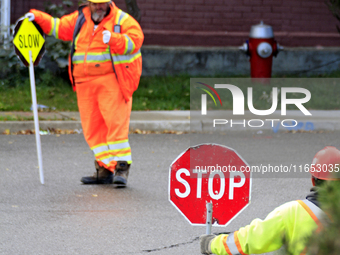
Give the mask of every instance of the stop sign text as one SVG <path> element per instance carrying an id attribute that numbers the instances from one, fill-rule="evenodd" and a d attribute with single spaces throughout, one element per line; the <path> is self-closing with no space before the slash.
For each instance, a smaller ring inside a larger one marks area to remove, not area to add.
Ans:
<path id="1" fill-rule="evenodd" d="M 208 174 L 201 171 L 193 171 L 197 173 L 197 183 L 196 198 L 202 198 L 202 179 L 204 175 L 208 175 L 208 193 L 211 198 L 215 200 L 221 199 L 225 193 L 226 182 L 224 173 L 221 171 L 215 171 Z M 234 189 L 242 187 L 245 183 L 246 179 L 244 173 L 238 171 L 230 172 L 229 177 L 227 181 L 229 180 L 229 184 L 228 199 L 233 201 L 234 197 Z M 185 198 L 189 195 L 191 191 L 191 187 L 187 181 L 180 176 L 183 174 L 189 177 L 190 175 L 190 171 L 184 168 L 180 168 L 176 173 L 176 178 L 179 183 L 183 184 L 185 191 L 181 192 L 179 188 L 176 188 L 175 191 L 176 195 L 181 198 Z M 220 180 L 220 184 L 219 191 L 214 191 L 213 186 L 214 188 L 213 182 L 216 175 Z M 237 179 L 241 179 L 241 181 L 237 181 Z"/>

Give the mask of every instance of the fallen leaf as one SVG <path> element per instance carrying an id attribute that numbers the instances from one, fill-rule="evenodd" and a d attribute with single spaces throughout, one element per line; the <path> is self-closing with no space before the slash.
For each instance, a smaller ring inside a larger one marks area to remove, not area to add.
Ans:
<path id="1" fill-rule="evenodd" d="M 136 129 L 134 130 L 130 130 L 129 133 L 132 134 L 175 134 L 179 135 L 187 133 L 188 132 L 181 131 L 165 130 L 161 131 L 157 131 L 145 130 Z"/>

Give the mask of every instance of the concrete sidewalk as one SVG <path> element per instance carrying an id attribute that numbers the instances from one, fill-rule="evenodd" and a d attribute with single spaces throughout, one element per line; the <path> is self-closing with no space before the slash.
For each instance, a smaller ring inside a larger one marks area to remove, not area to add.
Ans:
<path id="1" fill-rule="evenodd" d="M 135 130 L 162 131 L 166 130 L 177 131 L 182 131 L 186 132 L 190 131 L 190 111 L 133 111 L 131 114 L 130 125 L 130 129 Z M 76 129 L 81 130 L 81 125 L 79 112 L 39 112 L 38 114 L 40 119 L 39 124 L 41 130 L 46 130 L 49 128 L 74 130 Z M 8 129 L 12 132 L 17 132 L 21 130 L 34 130 L 33 112 L 0 112 L 1 119 L 7 117 L 10 121 L 0 121 L 0 134 Z M 13 119 L 22 119 L 19 121 L 13 121 Z"/>
<path id="2" fill-rule="evenodd" d="M 133 111 L 131 114 L 130 129 L 134 130 L 161 131 L 179 131 L 188 132 L 192 131 L 197 132 L 210 132 L 216 130 L 212 126 L 212 119 L 224 119 L 229 121 L 232 119 L 236 122 L 253 120 L 278 119 L 276 120 L 293 119 L 299 122 L 297 126 L 287 130 L 301 130 L 310 131 L 325 130 L 329 131 L 340 130 L 340 111 L 327 111 L 316 110 L 310 111 L 313 116 L 305 116 L 299 111 L 287 111 L 287 116 L 281 116 L 279 111 L 269 116 L 257 116 L 250 113 L 246 112 L 244 116 L 233 116 L 232 111 L 209 111 L 207 116 L 202 116 L 199 111 Z M 73 130 L 77 129 L 81 130 L 81 126 L 80 117 L 78 112 L 39 112 L 39 117 L 43 120 L 39 121 L 40 129 L 45 130 L 49 128 Z M 7 116 L 8 119 L 22 119 L 22 121 L 0 121 L 0 134 L 8 129 L 12 132 L 16 132 L 23 130 L 34 129 L 33 112 L 0 112 L 1 119 Z M 255 130 L 249 126 L 245 127 L 239 124 L 232 127 L 219 125 L 220 131 L 243 130 Z M 255 129 L 268 130 L 272 130 L 275 132 L 279 130 L 285 130 L 283 126 L 278 127 L 279 121 L 276 122 L 274 128 L 268 120 L 263 126 Z M 259 125 L 259 121 L 253 121 L 251 125 Z"/>

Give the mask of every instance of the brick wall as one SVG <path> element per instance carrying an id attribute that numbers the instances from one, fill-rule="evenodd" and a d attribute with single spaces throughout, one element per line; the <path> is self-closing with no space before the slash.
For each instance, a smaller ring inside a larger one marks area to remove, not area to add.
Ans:
<path id="1" fill-rule="evenodd" d="M 200 0 L 137 0 L 142 16 L 141 26 L 145 32 L 145 45 L 206 46 L 239 46 L 247 39 L 251 25 L 258 24 L 261 20 L 273 27 L 275 36 L 278 42 L 285 46 L 340 46 L 340 36 L 336 29 L 337 21 L 328 9 L 324 0 Z M 32 7 L 39 9 L 43 9 L 42 1 L 12 0 L 12 16 L 14 20 Z M 124 0 L 115 0 L 116 5 L 126 11 Z"/>

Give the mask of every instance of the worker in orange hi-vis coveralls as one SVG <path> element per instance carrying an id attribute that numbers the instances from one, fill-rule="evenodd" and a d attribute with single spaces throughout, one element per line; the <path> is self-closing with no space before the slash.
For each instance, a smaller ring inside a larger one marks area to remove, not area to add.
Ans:
<path id="1" fill-rule="evenodd" d="M 53 35 L 58 39 L 72 42 L 69 69 L 70 78 L 77 95 L 78 104 L 84 135 L 87 142 L 94 154 L 96 171 L 93 176 L 82 177 L 81 181 L 85 184 L 108 184 L 112 183 L 121 186 L 126 186 L 130 166 L 132 162 L 131 153 L 128 137 L 129 123 L 132 104 L 132 94 L 137 89 L 142 69 L 142 59 L 140 49 L 145 38 L 138 22 L 129 15 L 118 8 L 109 0 L 88 0 L 87 4 L 80 6 L 77 11 L 59 18 L 54 18 L 44 12 L 32 9 L 24 16 L 31 21 L 35 21 L 47 35 Z"/>

